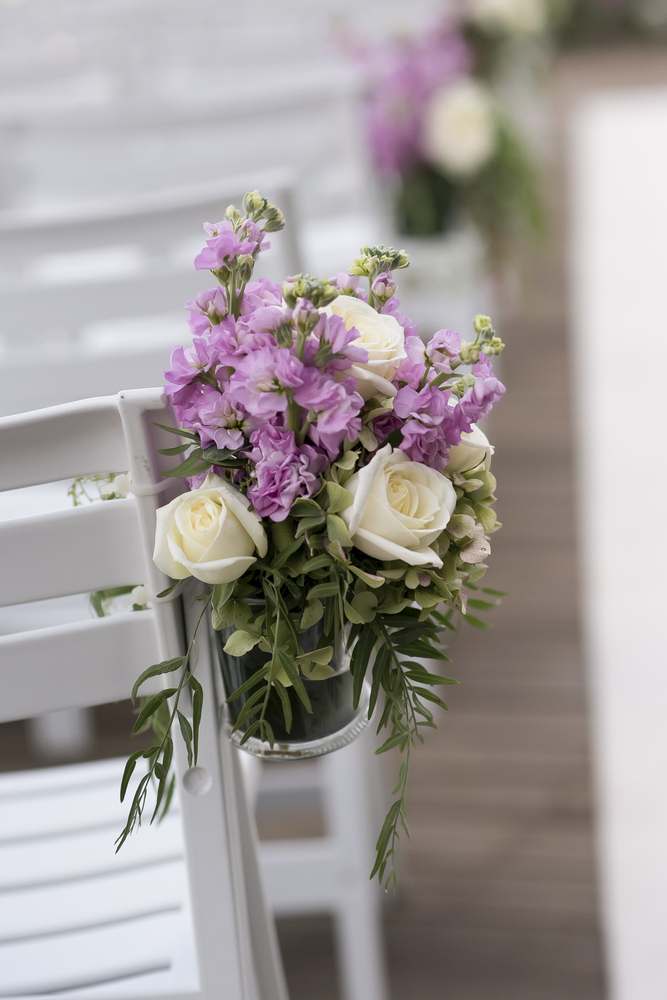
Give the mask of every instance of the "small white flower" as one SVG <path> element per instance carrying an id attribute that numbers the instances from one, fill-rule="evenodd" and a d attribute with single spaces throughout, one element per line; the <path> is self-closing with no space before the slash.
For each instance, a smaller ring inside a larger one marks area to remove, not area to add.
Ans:
<path id="1" fill-rule="evenodd" d="M 472 176 L 491 159 L 497 145 L 497 125 L 492 94 L 485 86 L 468 78 L 436 91 L 427 108 L 424 125 L 424 144 L 426 154 L 433 163 L 450 175 L 463 178 Z"/>

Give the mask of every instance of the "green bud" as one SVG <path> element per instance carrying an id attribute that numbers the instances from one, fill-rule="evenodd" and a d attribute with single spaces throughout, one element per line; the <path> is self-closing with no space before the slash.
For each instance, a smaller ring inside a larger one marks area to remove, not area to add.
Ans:
<path id="1" fill-rule="evenodd" d="M 249 215 L 259 212 L 261 212 L 266 208 L 267 202 L 259 193 L 258 190 L 246 193 L 243 202 L 244 211 Z"/>
<path id="2" fill-rule="evenodd" d="M 359 256 L 354 259 L 353 266 L 348 270 L 351 275 L 365 276 L 373 278 L 383 271 L 404 268 L 409 265 L 409 259 L 405 250 L 398 250 L 381 244 L 372 246 L 368 245 L 361 248 Z"/>
<path id="3" fill-rule="evenodd" d="M 474 319 L 473 324 L 476 333 L 481 333 L 485 331 L 493 329 L 490 317 L 482 314 L 477 314 Z"/>
<path id="4" fill-rule="evenodd" d="M 225 214 L 225 218 L 233 222 L 233 223 L 237 223 L 241 220 L 241 215 L 238 209 L 232 204 L 227 207 Z"/>
<path id="5" fill-rule="evenodd" d="M 337 289 L 332 286 L 327 279 L 319 279 L 306 274 L 297 274 L 287 279 L 282 286 L 283 297 L 288 305 L 293 309 L 296 305 L 296 300 L 300 298 L 308 300 L 318 309 L 327 306 L 338 294 Z"/>
<path id="6" fill-rule="evenodd" d="M 287 323 L 280 326 L 272 332 L 279 347 L 287 348 L 291 348 L 293 344 L 293 331 L 290 324 Z"/>
<path id="7" fill-rule="evenodd" d="M 482 353 L 488 356 L 497 355 L 501 353 L 505 346 L 499 337 L 493 336 L 490 341 L 482 346 Z"/>
<path id="8" fill-rule="evenodd" d="M 230 279 L 231 273 L 230 269 L 225 265 L 219 268 L 212 271 L 215 276 L 222 285 L 226 285 Z"/>
<path id="9" fill-rule="evenodd" d="M 276 214 L 265 223 L 264 231 L 268 233 L 280 231 L 284 228 L 286 224 L 285 219 L 281 212 L 276 209 Z"/>
<path id="10" fill-rule="evenodd" d="M 237 264 L 237 272 L 242 282 L 246 283 L 251 279 L 254 268 L 255 261 L 252 255 L 248 254 L 241 254 L 236 258 Z"/>

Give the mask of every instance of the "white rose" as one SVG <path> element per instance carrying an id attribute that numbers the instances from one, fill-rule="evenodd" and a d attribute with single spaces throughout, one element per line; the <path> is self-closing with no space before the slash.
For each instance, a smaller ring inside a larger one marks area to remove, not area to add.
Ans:
<path id="1" fill-rule="evenodd" d="M 250 508 L 249 501 L 226 481 L 209 472 L 201 488 L 193 490 L 176 498 L 169 504 L 157 510 L 154 562 L 162 572 L 174 579 L 182 579 L 192 576 L 208 584 L 226 583 L 238 579 L 256 560 L 255 551 L 262 557 L 267 553 L 267 539 L 261 520 Z"/>
<path id="2" fill-rule="evenodd" d="M 355 327 L 360 335 L 350 343 L 368 351 L 368 361 L 364 363 L 355 363 L 347 370 L 341 373 L 341 377 L 353 376 L 357 381 L 357 390 L 365 400 L 374 396 L 393 397 L 397 391 L 391 382 L 397 366 L 406 356 L 404 345 L 404 330 L 393 316 L 379 313 L 367 303 L 353 296 L 340 295 L 323 311 L 342 317 L 348 330 Z"/>
<path id="3" fill-rule="evenodd" d="M 471 18 L 475 21 L 484 29 L 492 31 L 502 31 L 526 34 L 536 34 L 544 30 L 546 26 L 546 10 L 543 0 L 471 0 L 470 5 Z"/>
<path id="4" fill-rule="evenodd" d="M 427 107 L 424 125 L 424 141 L 426 154 L 434 164 L 450 174 L 460 177 L 468 177 L 474 174 L 490 159 L 497 145 L 497 129 L 492 95 L 487 88 L 471 79 L 465 79 L 436 91 Z"/>
<path id="5" fill-rule="evenodd" d="M 440 473 L 420 463 L 410 461 L 406 454 L 387 445 L 376 453 L 372 460 L 346 483 L 346 488 L 354 497 L 353 504 L 341 512 L 354 545 L 366 554 L 383 561 L 401 560 L 412 566 L 442 566 L 442 561 L 429 544 L 437 539 L 448 523 L 456 505 L 457 497 L 451 482 Z"/>
<path id="6" fill-rule="evenodd" d="M 449 461 L 446 467 L 446 473 L 463 473 L 482 464 L 487 471 L 490 469 L 491 459 L 494 450 L 483 431 L 473 424 L 471 431 L 462 433 L 460 444 L 449 448 Z"/>

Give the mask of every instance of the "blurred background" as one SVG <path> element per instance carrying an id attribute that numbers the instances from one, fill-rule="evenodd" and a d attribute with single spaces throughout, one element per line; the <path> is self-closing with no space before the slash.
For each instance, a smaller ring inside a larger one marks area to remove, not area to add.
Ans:
<path id="1" fill-rule="evenodd" d="M 0 0 L 0 414 L 161 381 L 172 347 L 189 339 L 182 303 L 204 287 L 191 262 L 202 241 L 201 223 L 254 187 L 276 200 L 288 218 L 265 267 L 272 278 L 299 269 L 327 275 L 346 270 L 362 243 L 405 245 L 413 266 L 398 274 L 400 303 L 426 336 L 447 325 L 467 336 L 476 312 L 489 312 L 507 348 L 497 367 L 509 391 L 489 421 L 503 530 L 494 538 L 489 584 L 508 592 L 486 632 L 463 632 L 452 650 L 450 711 L 413 759 L 409 804 L 410 844 L 404 843 L 399 890 L 381 904 L 390 996 L 440 1000 L 663 1000 L 667 994 L 664 772 L 667 760 L 660 715 L 664 668 L 662 549 L 653 503 L 663 495 L 658 460 L 666 438 L 661 365 L 666 328 L 667 2 L 658 0 L 381 0 L 300 2 L 296 0 Z M 61 718 L 0 726 L 0 767 L 5 771 L 120 755 L 132 750 L 130 705 L 117 704 Z M 292 1000 L 343 1000 L 330 915 L 281 916 L 279 929 Z M 302 789 L 296 808 L 260 785 L 258 820 L 263 840 L 319 835 L 324 827 L 317 789 Z M 0 632 L 20 630 L 20 614 L 3 611 Z M 640 511 L 628 522 L 628 485 L 636 483 Z M 622 490 L 613 486 L 623 435 Z M 391 759 L 378 780 L 391 788 Z"/>

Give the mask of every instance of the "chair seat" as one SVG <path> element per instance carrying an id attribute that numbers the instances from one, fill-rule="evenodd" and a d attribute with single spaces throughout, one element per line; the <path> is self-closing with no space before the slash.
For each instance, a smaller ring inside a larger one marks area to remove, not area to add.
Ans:
<path id="1" fill-rule="evenodd" d="M 0 775 L 0 997 L 58 992 L 59 996 L 96 997 L 158 993 L 186 993 L 198 987 L 193 935 L 190 923 L 182 832 L 177 802 L 163 823 L 142 829 L 141 834 L 130 839 L 119 854 L 114 854 L 114 841 L 124 822 L 127 804 L 120 804 L 117 791 L 125 761 L 120 759 Z"/>

